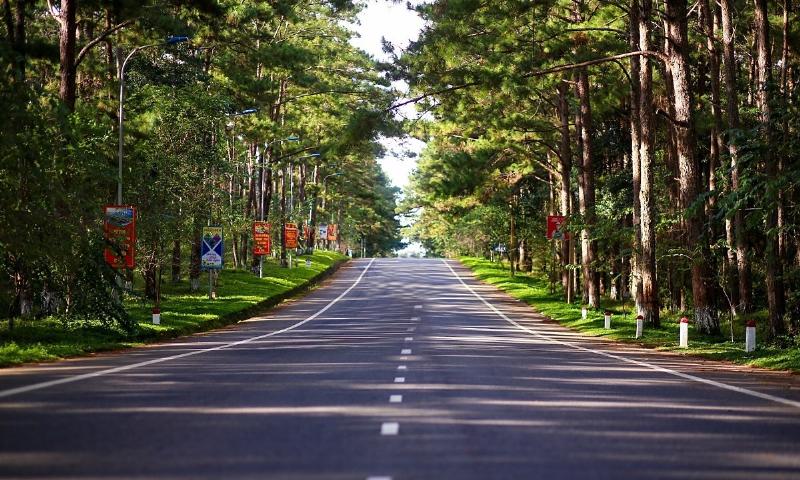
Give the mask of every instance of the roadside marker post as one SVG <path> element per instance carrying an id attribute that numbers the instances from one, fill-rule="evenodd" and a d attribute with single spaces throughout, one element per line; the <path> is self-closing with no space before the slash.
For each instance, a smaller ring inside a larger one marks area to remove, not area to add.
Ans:
<path id="1" fill-rule="evenodd" d="M 635 338 L 638 339 L 642 337 L 643 333 L 643 323 L 644 319 L 642 315 L 638 315 L 636 318 L 636 329 Z"/>
<path id="2" fill-rule="evenodd" d="M 679 345 L 682 348 L 688 348 L 688 327 L 689 321 L 687 317 L 682 317 L 680 321 Z"/>
<path id="3" fill-rule="evenodd" d="M 156 307 L 155 306 L 152 310 L 152 324 L 157 325 L 161 324 L 160 323 L 160 309 Z"/>
<path id="4" fill-rule="evenodd" d="M 747 353 L 753 352 L 756 348 L 756 322 L 753 320 L 748 320 L 746 327 L 746 334 L 745 349 Z"/>
<path id="5" fill-rule="evenodd" d="M 612 312 L 606 310 L 604 314 L 604 328 L 607 329 L 611 329 L 611 320 Z"/>
<path id="6" fill-rule="evenodd" d="M 587 319 L 588 313 L 588 309 L 584 306 L 583 305 L 581 312 L 581 317 L 583 320 Z"/>

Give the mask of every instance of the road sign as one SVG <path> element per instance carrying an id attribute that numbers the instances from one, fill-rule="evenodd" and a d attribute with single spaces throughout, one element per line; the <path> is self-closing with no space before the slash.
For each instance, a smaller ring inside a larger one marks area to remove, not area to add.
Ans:
<path id="1" fill-rule="evenodd" d="M 502 244 L 498 244 L 494 249 L 496 252 L 503 253 L 507 251 L 507 250 L 506 246 Z"/>
<path id="2" fill-rule="evenodd" d="M 285 248 L 291 249 L 298 248 L 298 229 L 296 224 L 292 223 L 288 223 L 284 225 L 284 230 Z"/>
<path id="3" fill-rule="evenodd" d="M 206 270 L 219 270 L 223 268 L 223 231 L 222 227 L 203 227 L 201 246 L 201 269 Z"/>
<path id="4" fill-rule="evenodd" d="M 319 225 L 318 238 L 321 240 L 326 240 L 327 238 L 328 225 L 326 224 L 321 224 Z"/>
<path id="5" fill-rule="evenodd" d="M 547 239 L 558 240 L 569 240 L 570 238 L 569 232 L 563 229 L 565 229 L 567 221 L 566 217 L 561 215 L 549 215 L 547 218 Z"/>
<path id="6" fill-rule="evenodd" d="M 256 221 L 253 224 L 253 255 L 269 255 L 271 251 L 270 222 Z"/>
<path id="7" fill-rule="evenodd" d="M 108 205 L 104 207 L 104 232 L 106 240 L 112 245 L 104 250 L 105 261 L 114 269 L 124 268 L 131 269 L 135 267 L 136 221 L 136 211 L 134 206 Z"/>
<path id="8" fill-rule="evenodd" d="M 335 224 L 329 224 L 327 230 L 327 240 L 331 241 L 335 241 L 337 238 L 337 225 Z"/>

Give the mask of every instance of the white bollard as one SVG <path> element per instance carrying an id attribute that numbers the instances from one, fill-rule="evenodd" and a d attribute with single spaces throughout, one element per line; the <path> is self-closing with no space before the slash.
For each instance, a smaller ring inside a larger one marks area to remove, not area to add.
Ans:
<path id="1" fill-rule="evenodd" d="M 635 338 L 641 338 L 643 334 L 643 325 L 644 319 L 642 315 L 638 315 L 636 319 L 636 329 Z"/>
<path id="2" fill-rule="evenodd" d="M 156 325 L 160 324 L 160 309 L 156 308 L 152 308 L 152 324 Z"/>
<path id="3" fill-rule="evenodd" d="M 756 347 L 756 323 L 753 319 L 747 322 L 746 331 L 746 339 L 745 346 L 746 352 L 753 352 Z"/>
<path id="4" fill-rule="evenodd" d="M 588 309 L 585 307 L 583 307 L 581 313 L 581 317 L 583 320 L 587 319 L 588 313 Z"/>
<path id="5" fill-rule="evenodd" d="M 679 347 L 684 348 L 688 348 L 688 329 L 689 321 L 687 317 L 682 317 L 680 321 Z"/>
<path id="6" fill-rule="evenodd" d="M 612 312 L 608 311 L 605 311 L 604 318 L 604 328 L 607 329 L 611 329 L 611 320 Z"/>

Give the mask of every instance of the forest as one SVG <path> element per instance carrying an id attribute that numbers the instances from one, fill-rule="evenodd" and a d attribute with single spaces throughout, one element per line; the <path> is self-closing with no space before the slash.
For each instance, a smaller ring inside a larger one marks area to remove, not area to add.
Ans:
<path id="1" fill-rule="evenodd" d="M 416 7 L 427 23 L 418 41 L 396 59 L 396 77 L 408 80 L 423 116 L 412 128 L 428 144 L 400 209 L 417 221 L 405 230 L 435 255 L 492 257 L 505 256 L 514 271 L 549 276 L 565 301 L 599 309 L 601 297 L 619 301 L 630 296 L 648 325 L 658 327 L 665 312 L 684 312 L 701 332 L 719 334 L 721 316 L 743 323 L 757 318 L 774 339 L 791 339 L 800 327 L 800 153 L 798 149 L 800 40 L 797 6 L 789 0 L 696 0 L 664 0 L 439 1 Z M 546 240 L 546 216 L 565 215 L 569 240 Z"/>
<path id="2" fill-rule="evenodd" d="M 244 2 L 231 0 L 167 1 L 111 0 L 2 0 L 0 38 L 0 227 L 0 318 L 43 317 L 90 318 L 111 324 L 126 322 L 118 287 L 139 278 L 147 298 L 155 298 L 162 275 L 166 282 L 190 281 L 192 291 L 198 288 L 200 273 L 200 238 L 203 226 L 221 226 L 225 235 L 226 267 L 250 270 L 262 259 L 253 256 L 253 220 L 271 222 L 272 250 L 284 266 L 287 255 L 281 225 L 288 223 L 309 227 L 299 240 L 306 254 L 329 240 L 315 238 L 320 224 L 337 224 L 338 236 L 327 247 L 385 256 L 400 244 L 395 208 L 397 189 L 392 187 L 377 162 L 383 150 L 377 139 L 397 134 L 400 128 L 388 108 L 397 96 L 379 63 L 349 43 L 359 4 L 347 0 Z M 117 247 L 103 236 L 104 206 L 118 204 L 136 207 L 135 268 L 113 270 L 104 259 L 104 250 Z"/>

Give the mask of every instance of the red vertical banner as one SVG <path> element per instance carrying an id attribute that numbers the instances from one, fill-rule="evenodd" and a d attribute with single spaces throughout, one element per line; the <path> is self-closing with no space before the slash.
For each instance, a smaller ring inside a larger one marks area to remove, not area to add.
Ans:
<path id="1" fill-rule="evenodd" d="M 293 249 L 298 248 L 298 229 L 296 224 L 292 223 L 288 223 L 284 225 L 284 230 L 285 248 Z"/>
<path id="2" fill-rule="evenodd" d="M 253 224 L 253 255 L 269 255 L 271 251 L 270 222 L 256 221 Z"/>
<path id="3" fill-rule="evenodd" d="M 327 230 L 327 240 L 331 241 L 335 241 L 337 239 L 337 235 L 338 225 L 334 224 L 329 224 Z"/>
<path id="4" fill-rule="evenodd" d="M 308 225 L 304 225 L 303 228 L 303 236 L 305 240 L 307 243 L 311 241 L 311 236 L 312 230 L 310 226 Z"/>
<path id="5" fill-rule="evenodd" d="M 556 240 L 569 240 L 570 238 L 569 232 L 565 230 L 567 221 L 566 217 L 561 215 L 551 215 L 547 217 L 547 239 Z"/>
<path id="6" fill-rule="evenodd" d="M 111 245 L 104 250 L 104 260 L 114 269 L 124 268 L 131 269 L 135 267 L 136 221 L 136 211 L 134 206 L 108 205 L 104 207 L 104 232 L 106 241 Z"/>

